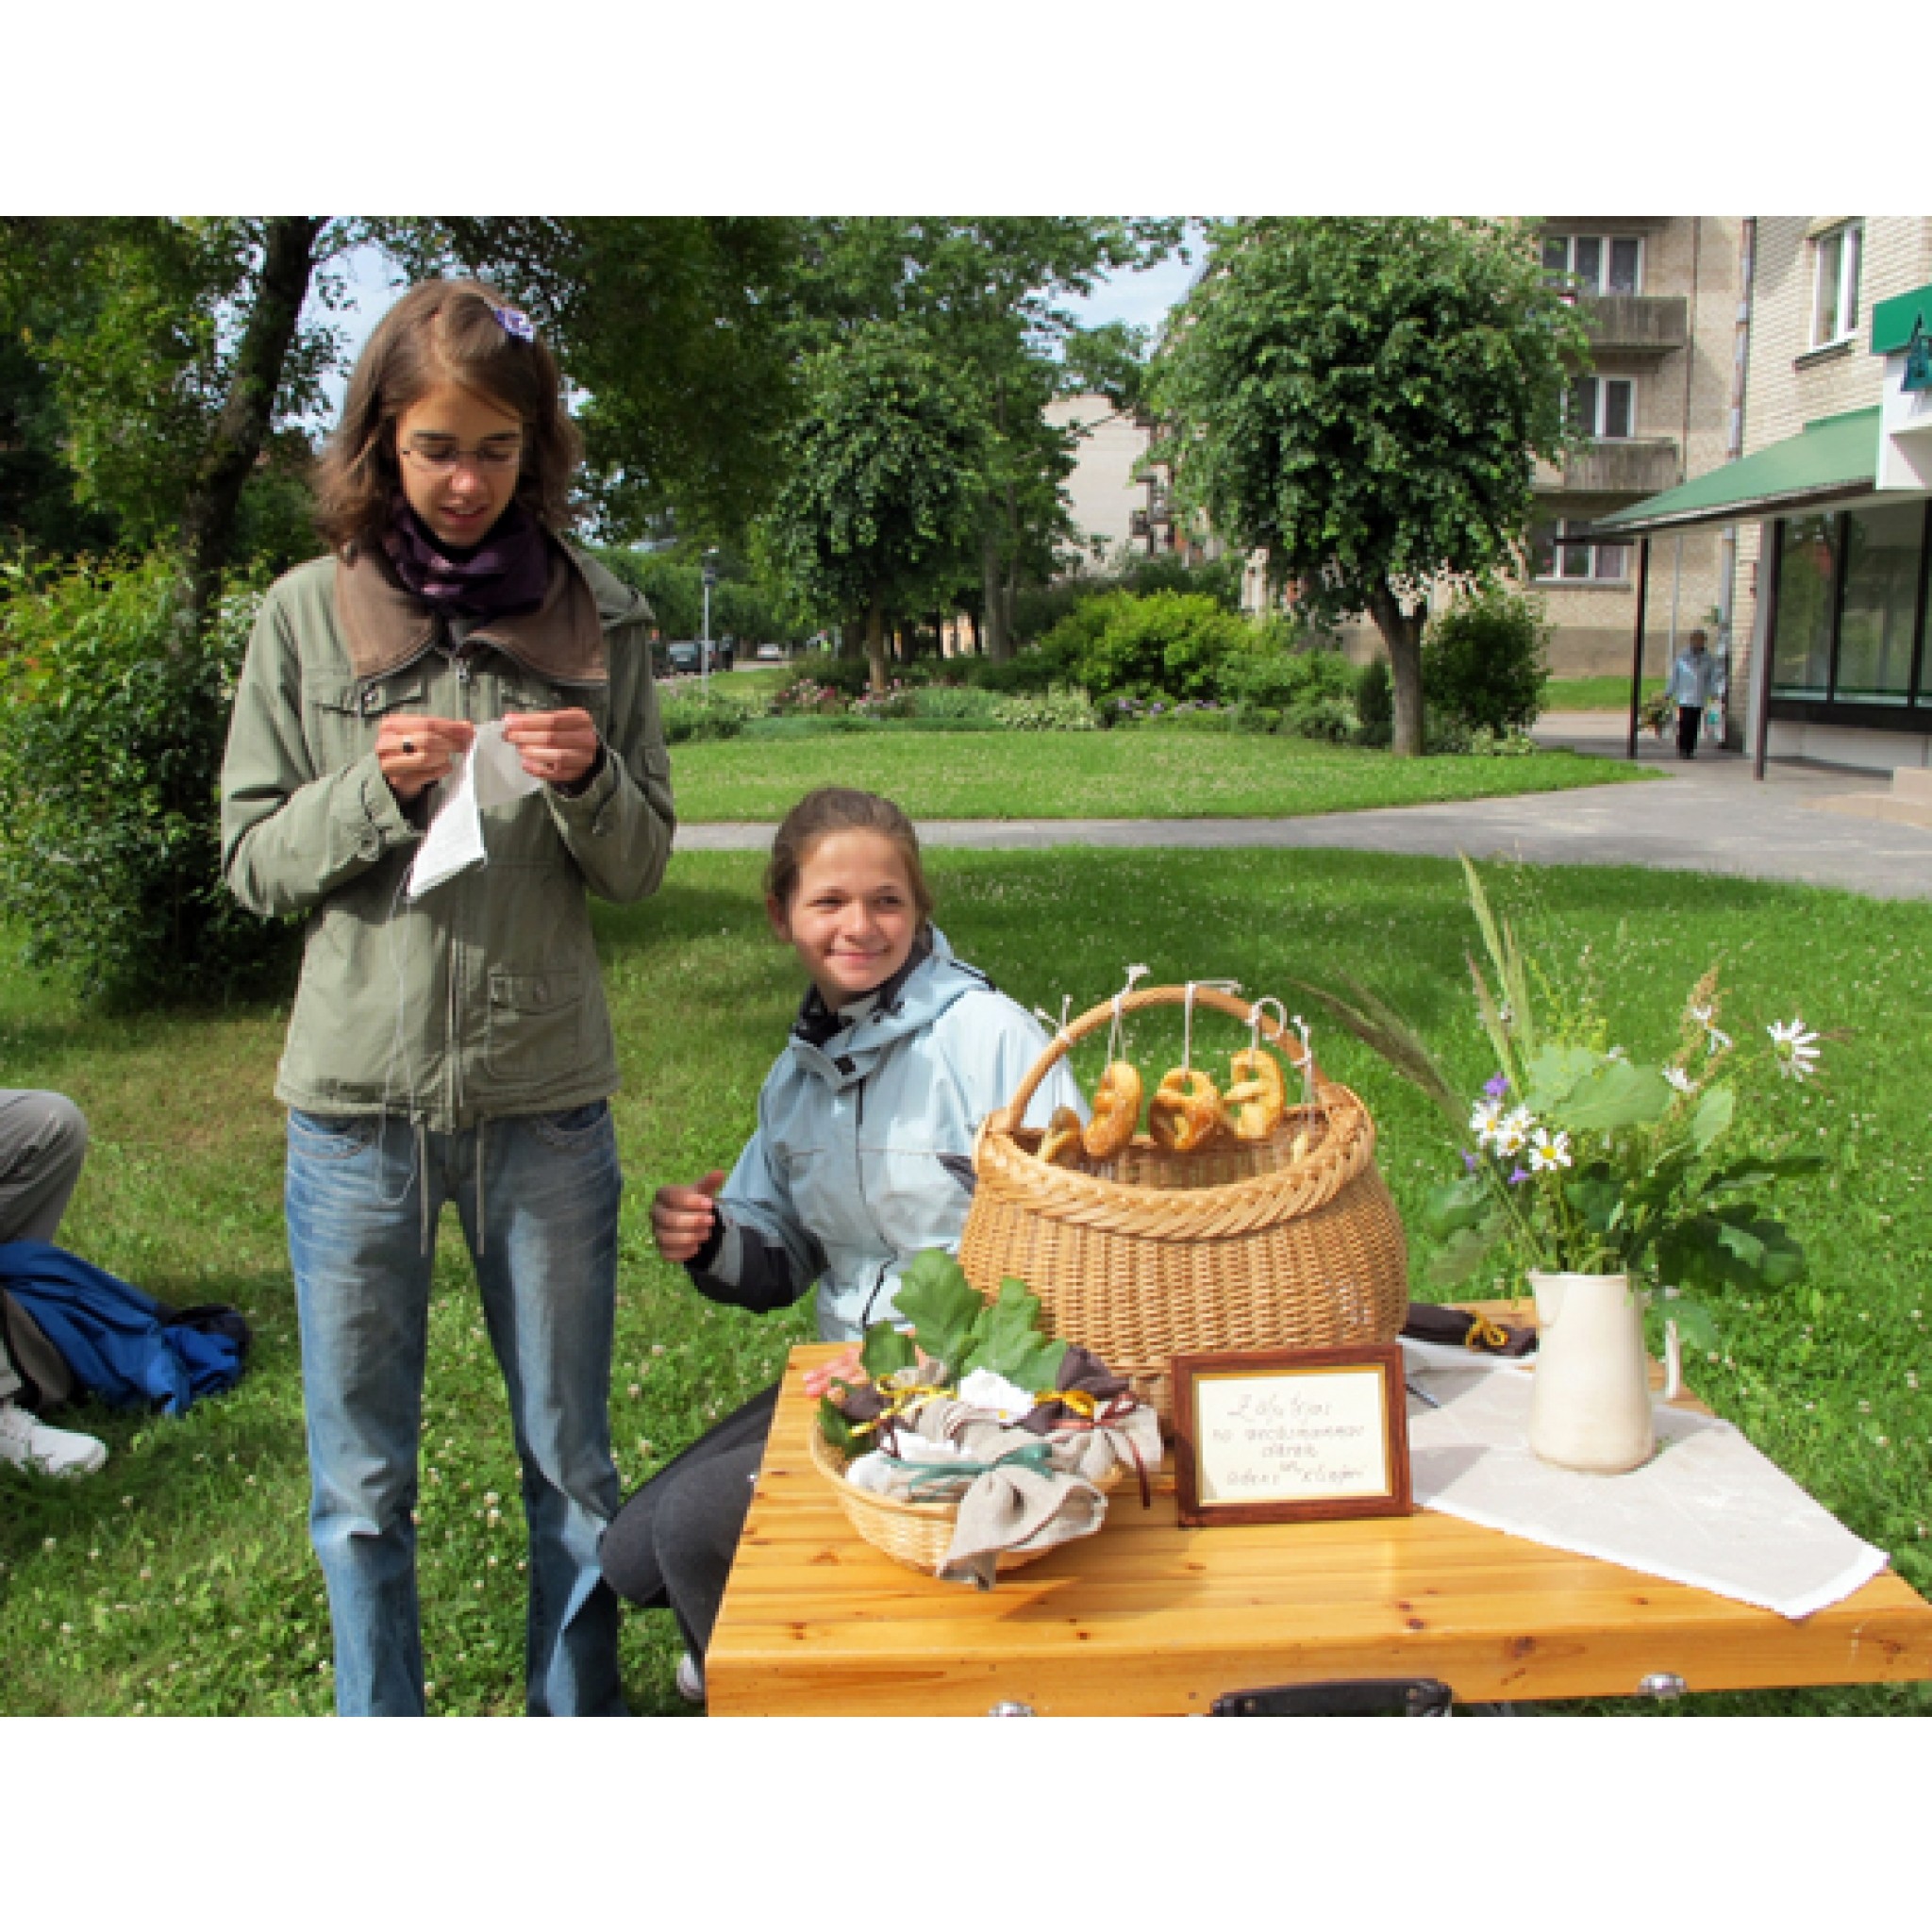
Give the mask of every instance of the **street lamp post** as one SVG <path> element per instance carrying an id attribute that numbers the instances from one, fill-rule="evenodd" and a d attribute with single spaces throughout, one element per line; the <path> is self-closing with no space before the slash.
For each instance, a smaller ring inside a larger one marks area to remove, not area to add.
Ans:
<path id="1" fill-rule="evenodd" d="M 715 549 L 706 553 L 702 573 L 703 595 L 703 614 L 700 654 L 701 688 L 708 697 L 711 651 L 710 641 L 710 607 L 711 591 L 716 582 Z"/>

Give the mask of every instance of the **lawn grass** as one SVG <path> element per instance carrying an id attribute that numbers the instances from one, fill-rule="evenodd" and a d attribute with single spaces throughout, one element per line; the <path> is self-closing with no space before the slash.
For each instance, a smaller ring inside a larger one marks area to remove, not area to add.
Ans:
<path id="1" fill-rule="evenodd" d="M 1547 688 L 1544 709 L 1554 711 L 1575 710 L 1610 711 L 1628 714 L 1630 683 L 1627 674 L 1553 679 Z M 1642 696 L 1647 697 L 1659 693 L 1665 686 L 1663 677 L 1645 677 L 1642 681 Z"/>
<path id="2" fill-rule="evenodd" d="M 1565 790 L 1645 777 L 1628 765 L 1558 750 L 1514 758 L 1439 757 L 1412 759 L 1289 737 L 1168 729 L 1065 733 L 858 732 L 796 739 L 771 737 L 683 744 L 673 755 L 678 816 L 686 823 L 776 821 L 808 789 L 833 781 L 885 792 L 917 820 L 1295 816 Z"/>
<path id="3" fill-rule="evenodd" d="M 270 1093 L 284 1016 L 272 1008 L 108 1021 L 9 974 L 0 974 L 0 1078 L 74 1092 L 92 1122 L 93 1150 L 63 1234 L 68 1244 L 174 1302 L 229 1300 L 247 1310 L 258 1336 L 250 1374 L 238 1391 L 178 1420 L 87 1408 L 72 1419 L 107 1439 L 113 1457 L 100 1476 L 56 1486 L 0 1469 L 0 1713 L 314 1712 L 329 1708 L 327 1617 L 305 1531 L 306 1481 L 292 1307 L 280 1216 L 281 1118 Z M 1932 909 L 1785 885 L 1642 870 L 1497 868 L 1488 874 L 1506 907 L 1529 908 L 1560 961 L 1592 949 L 1618 1040 L 1637 1055 L 1664 1051 L 1683 990 L 1722 951 L 1736 1017 L 1790 1017 L 1859 1031 L 1828 1056 L 1829 1079 L 1793 1098 L 1834 1166 L 1785 1198 L 1813 1264 L 1806 1284 L 1757 1307 L 1720 1296 L 1721 1354 L 1692 1366 L 1695 1388 L 1923 1591 L 1932 1588 L 1924 1532 L 1932 1483 L 1932 1349 L 1924 1334 L 1932 1229 L 1924 1016 L 1932 994 Z M 1488 1072 L 1460 958 L 1473 935 L 1454 863 L 1355 853 L 1064 850 L 931 854 L 941 924 L 959 949 L 1025 1005 L 1081 1009 L 1111 992 L 1131 959 L 1164 980 L 1232 975 L 1255 992 L 1344 969 L 1374 981 L 1414 1014 L 1471 1087 Z M 758 1089 L 797 998 L 791 957 L 769 939 L 756 895 L 758 854 L 680 855 L 656 901 L 598 915 L 627 1090 L 614 1103 L 628 1187 L 623 1216 L 614 1433 L 626 1488 L 774 1374 L 790 1343 L 809 1332 L 805 1309 L 762 1320 L 706 1304 L 649 1250 L 646 1205 L 655 1186 L 729 1163 L 753 1124 Z M 504 1405 L 453 1222 L 445 1222 L 433 1315 L 421 1534 L 425 1626 L 435 1710 L 506 1714 L 520 1708 L 524 1540 Z M 1424 1191 L 1455 1165 L 1455 1145 L 1422 1100 L 1347 1038 L 1317 1024 L 1317 1054 L 1371 1106 L 1384 1173 L 1410 1226 Z M 1690 1698 L 1690 1711 L 1932 1712 L 1928 1687 L 1851 1688 Z M 634 1708 L 674 1712 L 672 1620 L 626 1614 L 623 1663 Z M 1178 1015 L 1136 1023 L 1132 1051 L 1152 1069 L 1178 1051 Z M 1102 1045 L 1093 1041 L 1075 1062 L 1091 1085 Z"/>

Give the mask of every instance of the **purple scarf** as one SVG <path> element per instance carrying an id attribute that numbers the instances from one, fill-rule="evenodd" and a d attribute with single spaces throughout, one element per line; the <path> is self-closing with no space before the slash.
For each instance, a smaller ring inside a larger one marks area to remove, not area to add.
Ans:
<path id="1" fill-rule="evenodd" d="M 485 620 L 539 609 L 548 590 L 550 562 L 541 526 L 514 501 L 480 543 L 464 552 L 441 544 L 398 491 L 392 500 L 391 519 L 382 538 L 387 557 L 402 587 L 434 609 Z"/>

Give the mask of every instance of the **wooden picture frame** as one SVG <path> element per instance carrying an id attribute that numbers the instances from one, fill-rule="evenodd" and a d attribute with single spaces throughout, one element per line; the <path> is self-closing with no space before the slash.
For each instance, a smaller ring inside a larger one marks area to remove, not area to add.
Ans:
<path id="1" fill-rule="evenodd" d="M 1403 1356 L 1399 1342 L 1297 1350 L 1180 1354 L 1172 1357 L 1178 1520 L 1187 1526 L 1405 1515 L 1413 1511 Z"/>

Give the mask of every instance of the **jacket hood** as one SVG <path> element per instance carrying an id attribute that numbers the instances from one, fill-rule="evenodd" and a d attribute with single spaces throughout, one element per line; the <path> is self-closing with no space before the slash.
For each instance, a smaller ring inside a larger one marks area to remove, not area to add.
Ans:
<path id="1" fill-rule="evenodd" d="M 603 687 L 609 679 L 606 625 L 651 616 L 647 602 L 608 572 L 552 539 L 550 582 L 542 604 L 534 611 L 487 620 L 470 631 L 471 640 L 492 646 L 533 673 L 562 685 Z M 382 676 L 404 667 L 428 649 L 436 635 L 437 617 L 396 581 L 373 553 L 353 545 L 340 559 L 334 585 L 339 619 L 355 675 L 363 679 Z"/>
<path id="2" fill-rule="evenodd" d="M 994 990 L 988 976 L 957 958 L 941 931 L 929 925 L 930 951 L 895 988 L 889 985 L 878 1004 L 820 1044 L 795 1029 L 788 1048 L 799 1065 L 837 1087 L 863 1077 L 876 1055 L 894 1041 L 925 1028 L 968 992 Z"/>

